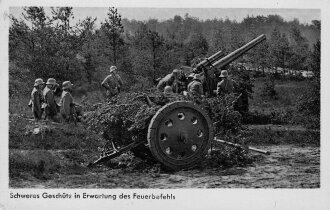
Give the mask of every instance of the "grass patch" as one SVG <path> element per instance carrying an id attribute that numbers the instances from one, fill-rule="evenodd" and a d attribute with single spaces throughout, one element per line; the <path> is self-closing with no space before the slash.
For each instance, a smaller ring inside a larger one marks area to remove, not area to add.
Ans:
<path id="1" fill-rule="evenodd" d="M 250 101 L 250 111 L 257 111 L 263 113 L 270 113 L 274 111 L 285 111 L 293 108 L 297 101 L 298 97 L 302 95 L 309 87 L 308 81 L 301 81 L 275 80 L 275 90 L 277 93 L 277 99 L 274 99 L 267 97 L 262 96 L 262 92 L 264 83 L 267 78 L 256 78 L 254 84 L 252 99 Z"/>
<path id="2" fill-rule="evenodd" d="M 258 129 L 250 129 L 249 135 L 246 137 L 246 141 L 247 141 L 249 145 L 277 145 L 282 144 L 280 145 L 294 144 L 302 146 L 308 145 L 313 146 L 320 146 L 320 132 L 315 130 L 279 130 L 268 128 L 260 128 Z"/>
<path id="3" fill-rule="evenodd" d="M 76 126 L 72 124 L 60 124 L 56 125 L 52 124 L 43 124 L 43 131 L 39 134 L 35 135 L 30 132 L 35 128 L 41 126 L 33 122 L 29 121 L 25 118 L 18 115 L 11 115 L 10 118 L 9 141 L 9 149 L 44 149 L 48 150 L 50 149 L 54 150 L 58 149 L 67 150 L 65 149 L 90 150 L 96 150 L 98 146 L 104 145 L 105 140 L 100 137 L 101 136 L 89 131 L 81 124 L 79 124 Z"/>
<path id="4" fill-rule="evenodd" d="M 19 150 L 11 149 L 9 156 L 9 178 L 35 179 L 46 180 L 56 178 L 60 174 L 84 174 L 89 169 L 85 167 L 83 163 L 88 160 L 88 156 L 91 155 L 88 151 L 74 151 L 66 150 L 60 151 L 38 150 Z"/>
<path id="5" fill-rule="evenodd" d="M 306 92 L 311 85 L 308 81 L 304 80 L 300 81 L 282 80 L 275 80 L 275 85 L 276 97 L 268 97 L 263 94 L 264 84 L 267 78 L 258 78 L 255 80 L 254 87 L 252 97 L 253 97 L 250 101 L 250 110 L 248 114 L 244 116 L 243 123 L 246 124 L 295 124 L 294 120 L 293 122 L 294 116 L 298 113 L 295 113 L 296 105 L 300 96 Z"/>
<path id="6" fill-rule="evenodd" d="M 20 97 L 13 97 L 9 98 L 9 114 L 17 114 L 29 117 L 30 118 L 34 117 L 33 116 L 32 113 L 31 108 L 28 107 L 28 105 L 30 98 L 29 96 L 22 96 Z"/>
<path id="7" fill-rule="evenodd" d="M 29 121 L 27 118 L 20 115 L 10 115 L 9 140 L 9 175 L 11 179 L 22 179 L 26 180 L 31 179 L 47 180 L 56 178 L 60 174 L 83 174 L 89 169 L 84 166 L 93 158 L 98 157 L 98 147 L 103 146 L 105 141 L 101 136 L 89 131 L 81 124 L 76 125 L 72 124 L 61 124 L 41 123 L 37 124 L 33 121 Z M 44 128 L 41 132 L 35 135 L 30 132 L 35 128 Z"/>

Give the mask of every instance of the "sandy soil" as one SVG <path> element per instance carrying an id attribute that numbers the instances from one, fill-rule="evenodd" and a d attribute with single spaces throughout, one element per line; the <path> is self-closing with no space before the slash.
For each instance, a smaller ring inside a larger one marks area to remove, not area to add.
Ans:
<path id="1" fill-rule="evenodd" d="M 40 180 L 33 177 L 24 180 L 16 178 L 10 180 L 10 187 L 17 188 L 320 188 L 320 148 L 312 146 L 282 145 L 271 146 L 258 146 L 258 148 L 271 151 L 270 155 L 265 155 L 253 154 L 254 161 L 251 165 L 243 167 L 234 167 L 226 169 L 215 168 L 202 170 L 198 169 L 176 172 L 146 172 L 128 170 L 123 168 L 112 169 L 104 166 L 86 170 L 80 174 L 57 174 L 55 179 Z"/>

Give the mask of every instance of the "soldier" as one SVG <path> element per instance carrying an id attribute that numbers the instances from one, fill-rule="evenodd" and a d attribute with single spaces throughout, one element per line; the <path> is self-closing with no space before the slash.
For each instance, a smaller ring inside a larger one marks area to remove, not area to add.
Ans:
<path id="1" fill-rule="evenodd" d="M 232 93 L 234 88 L 233 85 L 233 80 L 230 78 L 228 78 L 228 71 L 226 70 L 222 70 L 220 76 L 218 76 L 222 79 L 217 85 L 217 89 L 216 91 L 217 95 L 228 94 Z"/>
<path id="2" fill-rule="evenodd" d="M 157 84 L 157 89 L 163 92 L 165 87 L 167 86 L 171 86 L 174 93 L 179 93 L 184 90 L 183 89 L 182 87 L 186 85 L 185 84 L 184 79 L 185 79 L 183 71 L 181 70 L 174 69 L 171 73 L 167 75 L 159 81 L 158 86 Z"/>
<path id="3" fill-rule="evenodd" d="M 173 82 L 174 82 L 174 78 L 173 73 L 174 72 L 177 71 L 176 69 L 171 73 L 167 75 L 159 81 L 158 86 L 157 84 L 157 89 L 161 91 L 162 92 L 163 92 L 165 87 L 168 86 L 172 86 Z"/>
<path id="4" fill-rule="evenodd" d="M 217 80 L 216 76 L 214 72 L 214 68 L 210 68 L 209 70 L 203 72 L 205 72 L 205 80 L 204 84 L 205 88 L 205 92 L 206 92 L 210 95 L 214 95 L 214 94 L 213 90 L 215 89 L 217 84 L 216 85 L 216 80 Z"/>
<path id="5" fill-rule="evenodd" d="M 176 83 L 178 86 L 178 91 L 176 92 L 180 93 L 184 91 L 184 89 L 185 91 L 187 87 L 186 86 L 187 82 L 188 82 L 186 77 L 182 69 L 179 69 L 177 75 L 177 83 Z M 176 89 L 175 85 L 174 88 Z"/>
<path id="6" fill-rule="evenodd" d="M 54 91 L 54 90 L 58 85 L 56 82 L 56 80 L 52 78 L 49 78 L 46 83 L 46 86 L 43 91 L 43 96 L 45 100 L 46 105 L 45 110 L 45 119 L 49 119 L 54 120 L 54 119 L 58 112 L 58 106 L 55 100 Z"/>
<path id="7" fill-rule="evenodd" d="M 60 106 L 60 111 L 61 115 L 66 122 L 74 121 L 74 113 L 73 106 L 74 108 L 73 98 L 71 94 L 73 84 L 69 81 L 65 81 L 64 83 L 63 81 L 62 87 L 63 91 L 61 96 L 60 103 L 59 103 L 61 107 Z"/>
<path id="8" fill-rule="evenodd" d="M 39 78 L 35 80 L 34 87 L 31 94 L 31 99 L 29 105 L 32 109 L 33 114 L 36 121 L 37 121 L 41 120 L 43 112 L 42 108 L 42 104 L 44 101 L 43 97 L 42 90 L 44 83 L 42 79 L 40 78 Z"/>
<path id="9" fill-rule="evenodd" d="M 173 93 L 173 90 L 171 86 L 166 86 L 164 89 L 164 94 L 169 94 Z"/>
<path id="10" fill-rule="evenodd" d="M 189 93 L 190 93 L 194 96 L 198 97 L 202 97 L 204 95 L 203 86 L 201 82 L 201 76 L 199 74 L 195 74 L 192 82 L 188 85 L 188 89 Z"/>
<path id="11" fill-rule="evenodd" d="M 109 99 L 118 94 L 119 94 L 120 90 L 120 89 L 123 84 L 121 77 L 117 74 L 117 67 L 115 66 L 111 66 L 110 69 L 110 74 L 105 78 L 101 84 L 105 89 L 106 87 L 107 93 L 107 98 Z"/>

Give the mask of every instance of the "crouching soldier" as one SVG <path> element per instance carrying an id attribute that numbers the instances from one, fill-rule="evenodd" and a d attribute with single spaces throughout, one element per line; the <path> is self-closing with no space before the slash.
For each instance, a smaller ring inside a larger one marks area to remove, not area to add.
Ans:
<path id="1" fill-rule="evenodd" d="M 186 79 L 182 70 L 173 69 L 172 73 L 171 73 L 167 75 L 159 81 L 158 86 L 157 84 L 157 89 L 163 92 L 165 87 L 167 86 L 171 86 L 174 93 L 181 93 L 185 88 L 185 81 Z"/>
<path id="2" fill-rule="evenodd" d="M 189 82 L 188 89 L 189 93 L 193 96 L 198 98 L 204 96 L 203 86 L 201 82 L 201 76 L 199 74 L 195 74 L 192 82 L 190 84 Z"/>
<path id="3" fill-rule="evenodd" d="M 164 90 L 164 94 L 167 95 L 173 94 L 173 88 L 170 86 L 165 86 Z"/>
<path id="4" fill-rule="evenodd" d="M 46 86 L 43 91 L 43 96 L 45 100 L 46 105 L 45 108 L 45 119 L 56 120 L 55 118 L 56 118 L 58 111 L 58 106 L 56 102 L 54 94 L 54 90 L 58 85 L 56 82 L 56 80 L 52 78 L 49 78 L 46 83 Z"/>
<path id="5" fill-rule="evenodd" d="M 63 119 L 67 122 L 75 122 L 75 123 L 79 120 L 78 117 L 79 116 L 82 114 L 82 107 L 79 105 L 73 102 L 73 98 L 71 94 L 73 84 L 69 81 L 65 81 L 62 85 L 63 92 L 62 93 L 60 103 L 60 112 Z"/>
<path id="6" fill-rule="evenodd" d="M 42 91 L 44 84 L 43 80 L 39 78 L 35 80 L 34 87 L 31 94 L 31 99 L 28 106 L 32 108 L 32 112 L 34 116 L 34 119 L 37 121 L 41 120 L 43 112 L 42 108 L 42 104 L 44 101 Z"/>

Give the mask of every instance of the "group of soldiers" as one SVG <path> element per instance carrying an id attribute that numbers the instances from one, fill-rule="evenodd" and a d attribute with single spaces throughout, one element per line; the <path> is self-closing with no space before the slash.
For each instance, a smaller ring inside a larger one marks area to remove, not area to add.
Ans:
<path id="1" fill-rule="evenodd" d="M 45 113 L 44 120 L 51 120 L 56 122 L 63 121 L 67 122 L 80 120 L 77 117 L 82 114 L 82 107 L 78 104 L 73 101 L 72 93 L 72 89 L 73 85 L 70 81 L 63 82 L 62 87 L 62 92 L 61 97 L 59 103 L 56 102 L 55 95 L 55 90 L 58 89 L 59 85 L 54 78 L 49 78 L 45 84 L 43 79 L 39 78 L 35 80 L 34 87 L 31 94 L 31 98 L 28 106 L 32 108 L 32 112 L 36 121 L 42 120 L 43 113 Z M 123 84 L 122 78 L 118 75 L 116 66 L 110 66 L 110 74 L 102 81 L 101 86 L 105 88 L 106 92 L 107 98 L 110 98 L 116 95 L 121 91 L 121 87 Z"/>
<path id="2" fill-rule="evenodd" d="M 67 122 L 76 120 L 77 115 L 81 114 L 81 106 L 73 102 L 72 89 L 73 84 L 69 81 L 62 82 L 62 94 L 59 103 L 56 102 L 54 91 L 58 88 L 59 85 L 54 78 L 49 78 L 45 84 L 41 78 L 35 79 L 34 87 L 31 94 L 31 99 L 29 105 L 32 109 L 35 120 L 40 121 L 44 112 L 45 114 L 44 120 L 45 119 L 56 121 L 65 121 Z M 182 70 L 174 69 L 171 73 L 162 78 L 157 85 L 157 89 L 167 94 L 176 93 L 182 93 L 185 95 L 190 94 L 195 97 L 204 97 L 206 93 L 205 90 L 205 81 L 207 81 L 203 73 L 195 73 L 191 79 L 187 78 Z M 108 99 L 120 93 L 123 82 L 117 71 L 117 66 L 110 66 L 110 74 L 102 81 L 101 86 L 106 89 L 106 95 Z M 233 80 L 228 75 L 228 70 L 222 70 L 219 77 L 221 80 L 217 85 L 216 90 L 212 90 L 212 93 L 219 95 L 232 93 L 234 88 Z"/>
<path id="3" fill-rule="evenodd" d="M 182 70 L 174 69 L 173 72 L 167 75 L 158 82 L 157 89 L 162 91 L 166 94 L 173 93 L 177 93 L 190 94 L 196 97 L 205 97 L 205 92 L 204 88 L 206 79 L 203 72 L 198 74 L 196 72 L 193 76 L 192 81 L 188 83 L 188 81 L 184 74 Z M 220 80 L 217 84 L 216 89 L 211 92 L 218 95 L 233 93 L 234 88 L 234 82 L 229 76 L 227 70 L 222 70 L 220 76 L 219 75 Z"/>
<path id="4" fill-rule="evenodd" d="M 49 78 L 46 83 L 41 78 L 35 79 L 34 87 L 31 94 L 31 98 L 28 106 L 32 108 L 32 112 L 36 121 L 42 120 L 43 113 L 45 113 L 44 120 L 50 120 L 58 122 L 62 120 L 68 122 L 74 120 L 73 118 L 78 109 L 78 105 L 73 102 L 73 98 L 71 94 L 73 84 L 69 81 L 63 82 L 62 87 L 62 92 L 61 97 L 59 103 L 56 102 L 54 91 L 59 85 L 54 78 Z"/>

